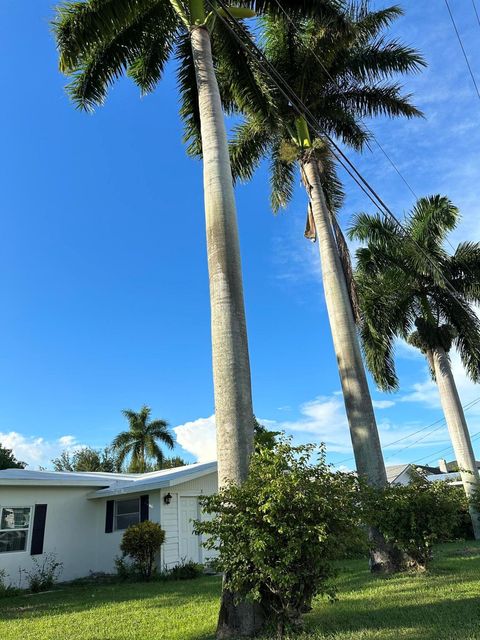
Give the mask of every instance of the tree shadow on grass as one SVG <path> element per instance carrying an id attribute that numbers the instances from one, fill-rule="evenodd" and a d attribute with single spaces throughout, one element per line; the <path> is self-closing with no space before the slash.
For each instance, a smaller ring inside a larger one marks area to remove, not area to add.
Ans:
<path id="1" fill-rule="evenodd" d="M 221 580 L 215 577 L 173 582 L 128 583 L 67 585 L 51 592 L 32 595 L 26 594 L 0 600 L 0 620 L 35 618 L 46 616 L 52 617 L 71 613 L 86 612 L 116 604 L 142 602 L 142 608 L 146 609 L 180 608 L 197 603 L 199 607 L 204 603 L 219 600 L 221 587 Z"/>
<path id="2" fill-rule="evenodd" d="M 466 597 L 456 599 L 446 598 L 432 603 L 404 604 L 393 606 L 387 601 L 380 602 L 369 599 L 365 600 L 338 602 L 327 605 L 307 616 L 306 638 L 357 638 L 389 640 L 451 640 L 463 640 L 467 638 L 480 638 L 480 597 Z"/>

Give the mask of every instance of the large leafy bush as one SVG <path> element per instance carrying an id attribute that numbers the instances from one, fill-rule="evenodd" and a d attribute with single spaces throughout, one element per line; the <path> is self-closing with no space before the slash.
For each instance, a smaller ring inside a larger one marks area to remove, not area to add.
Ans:
<path id="1" fill-rule="evenodd" d="M 405 568 L 425 569 L 432 557 L 433 544 L 453 539 L 459 529 L 465 507 L 463 495 L 456 488 L 443 481 L 430 482 L 420 472 L 413 472 L 409 485 L 390 485 L 381 490 L 375 490 L 367 487 L 363 488 L 365 512 L 370 524 L 377 528 L 388 541 L 403 551 Z"/>
<path id="2" fill-rule="evenodd" d="M 196 524 L 196 531 L 208 537 L 204 545 L 219 552 L 219 567 L 224 571 L 226 588 L 237 596 L 258 601 L 281 636 L 286 627 L 297 626 L 300 622 L 301 614 L 309 609 L 313 596 L 324 595 L 334 599 L 335 592 L 333 560 L 363 535 L 360 520 L 358 481 L 353 474 L 333 472 L 326 463 L 324 449 L 312 445 L 292 446 L 290 441 L 284 439 L 270 447 L 258 445 L 252 457 L 249 478 L 240 486 L 228 486 L 215 495 L 203 498 L 202 505 L 205 512 L 210 513 L 213 519 Z"/>
<path id="3" fill-rule="evenodd" d="M 145 580 L 149 580 L 152 574 L 156 555 L 165 539 L 165 532 L 158 524 L 147 520 L 138 524 L 132 525 L 125 530 L 120 547 L 124 555 L 129 556 L 133 559 L 135 567 L 138 572 Z"/>

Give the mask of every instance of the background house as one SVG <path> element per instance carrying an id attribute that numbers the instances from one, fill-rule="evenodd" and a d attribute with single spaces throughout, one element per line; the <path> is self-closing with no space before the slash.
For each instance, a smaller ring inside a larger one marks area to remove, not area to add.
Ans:
<path id="1" fill-rule="evenodd" d="M 440 469 L 436 467 L 433 467 L 408 463 L 393 465 L 386 466 L 387 481 L 391 484 L 408 484 L 411 479 L 411 473 L 416 470 L 425 473 L 428 477 L 436 475 L 441 473 Z"/>
<path id="2" fill-rule="evenodd" d="M 51 551 L 63 564 L 62 581 L 86 576 L 91 572 L 114 572 L 114 558 L 120 554 L 119 547 L 124 530 L 131 524 L 147 519 L 159 523 L 166 532 L 166 539 L 158 559 L 158 567 L 170 567 L 185 559 L 203 563 L 206 559 L 201 538 L 193 533 L 191 520 L 203 518 L 198 501 L 200 496 L 215 493 L 217 489 L 217 463 L 211 462 L 142 474 L 81 473 L 38 471 L 15 469 L 0 471 L 0 569 L 6 570 L 9 583 L 18 585 L 24 569 L 29 570 L 33 567 L 33 558 L 41 558 Z"/>

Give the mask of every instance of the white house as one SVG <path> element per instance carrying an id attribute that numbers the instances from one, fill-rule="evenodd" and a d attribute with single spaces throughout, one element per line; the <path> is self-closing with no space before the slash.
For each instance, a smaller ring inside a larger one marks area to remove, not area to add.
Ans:
<path id="1" fill-rule="evenodd" d="M 114 572 L 114 558 L 120 554 L 119 547 L 123 532 L 129 525 L 148 519 L 161 525 L 167 535 L 159 557 L 159 567 L 171 567 L 184 559 L 202 563 L 207 559 L 201 538 L 193 533 L 191 520 L 203 518 L 198 501 L 200 496 L 217 492 L 217 462 L 212 462 L 141 474 L 80 473 L 40 471 L 13 469 L 0 471 L 0 569 L 6 570 L 10 584 L 19 584 L 20 569 L 32 569 L 34 557 L 41 560 L 44 554 L 52 552 L 63 565 L 61 580 L 69 580 L 86 576 L 91 572 Z"/>

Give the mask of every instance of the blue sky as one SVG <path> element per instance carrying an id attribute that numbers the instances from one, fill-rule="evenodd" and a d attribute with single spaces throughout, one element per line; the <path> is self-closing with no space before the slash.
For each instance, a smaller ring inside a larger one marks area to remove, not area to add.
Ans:
<path id="1" fill-rule="evenodd" d="M 116 84 L 105 106 L 90 116 L 75 110 L 66 97 L 49 28 L 53 2 L 3 0 L 0 6 L 1 151 L 0 168 L 2 212 L 0 218 L 0 439 L 33 467 L 46 463 L 63 448 L 86 444 L 103 447 L 125 426 L 120 409 L 151 405 L 154 416 L 167 418 L 182 446 L 176 450 L 188 460 L 210 458 L 213 450 L 213 406 L 201 164 L 185 157 L 173 66 L 155 93 L 143 99 L 127 79 Z M 303 239 L 305 196 L 299 184 L 290 209 L 275 217 L 270 213 L 264 166 L 251 183 L 237 189 L 255 411 L 259 418 L 294 435 L 297 441 L 326 441 L 331 462 L 347 460 L 351 451 L 321 285 L 317 248 Z M 480 166 L 478 162 L 480 106 L 443 1 L 419 2 L 401 2 L 406 12 L 391 33 L 418 48 L 428 60 L 428 70 L 404 83 L 427 118 L 413 122 L 375 121 L 369 125 L 417 194 L 446 193 L 461 208 L 464 220 L 452 240 L 479 239 Z M 402 387 L 396 395 L 384 395 L 372 389 L 383 444 L 405 437 L 398 445 L 384 448 L 387 463 L 410 461 L 436 462 L 437 451 L 449 445 L 444 427 L 417 443 L 413 432 L 441 418 L 437 394 L 421 357 L 399 344 L 397 361 Z M 411 207 L 414 198 L 377 148 L 361 156 L 349 155 L 400 217 Z M 479 30 L 470 0 L 462 0 L 452 6 L 475 72 L 480 81 Z M 360 210 L 373 210 L 359 190 L 346 178 L 347 199 L 341 222 Z M 464 404 L 480 396 L 480 390 L 467 380 L 454 353 L 453 362 Z M 466 413 L 472 434 L 480 432 L 480 404 Z"/>

